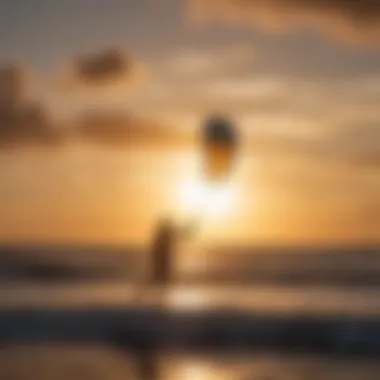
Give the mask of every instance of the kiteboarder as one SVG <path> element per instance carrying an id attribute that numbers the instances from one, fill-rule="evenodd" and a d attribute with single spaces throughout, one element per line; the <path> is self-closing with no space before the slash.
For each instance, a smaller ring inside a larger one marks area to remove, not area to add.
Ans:
<path id="1" fill-rule="evenodd" d="M 192 222 L 185 226 L 176 225 L 173 221 L 168 218 L 166 218 L 159 222 L 154 235 L 151 251 L 151 263 L 150 284 L 162 287 L 166 287 L 172 279 L 173 267 L 173 254 L 176 246 L 180 240 L 182 241 L 193 236 L 196 231 L 197 226 L 196 222 Z"/>

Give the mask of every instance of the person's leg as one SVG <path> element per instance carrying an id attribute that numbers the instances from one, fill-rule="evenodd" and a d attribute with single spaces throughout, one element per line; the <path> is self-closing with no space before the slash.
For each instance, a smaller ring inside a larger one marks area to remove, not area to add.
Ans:
<path id="1" fill-rule="evenodd" d="M 158 263 L 159 253 L 157 250 L 153 249 L 149 253 L 147 260 L 146 270 L 144 275 L 142 279 L 136 284 L 134 295 L 134 301 L 139 303 L 146 301 L 147 296 L 150 295 L 152 290 L 157 290 L 159 286 L 159 267 Z"/>

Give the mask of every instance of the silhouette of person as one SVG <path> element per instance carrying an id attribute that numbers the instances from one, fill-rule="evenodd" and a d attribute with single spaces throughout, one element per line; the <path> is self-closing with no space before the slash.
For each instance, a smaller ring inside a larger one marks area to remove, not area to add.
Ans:
<path id="1" fill-rule="evenodd" d="M 159 222 L 154 235 L 152 244 L 150 274 L 150 284 L 161 287 L 161 296 L 165 288 L 170 282 L 172 277 L 173 255 L 178 239 L 183 239 L 190 238 L 194 233 L 196 229 L 196 223 L 191 223 L 184 227 L 176 226 L 170 219 L 166 218 Z M 133 343 L 133 348 L 136 359 L 136 368 L 140 380 L 155 380 L 160 378 L 160 374 L 159 361 L 157 357 L 158 348 L 156 342 L 146 342 L 142 339 L 138 339 Z M 164 312 L 163 304 L 160 304 L 160 313 Z"/>
<path id="2" fill-rule="evenodd" d="M 157 227 L 153 240 L 151 255 L 151 275 L 150 282 L 155 285 L 164 285 L 168 283 L 171 276 L 172 268 L 172 253 L 176 239 L 175 234 L 176 234 L 175 227 L 169 219 L 164 219 Z"/>
<path id="3" fill-rule="evenodd" d="M 157 348 L 148 344 L 143 344 L 139 343 L 134 347 L 134 351 L 136 359 L 136 368 L 138 376 L 138 379 L 143 380 L 156 380 L 160 378 L 160 374 L 159 361 L 157 355 Z"/>
<path id="4" fill-rule="evenodd" d="M 153 240 L 151 256 L 151 275 L 150 282 L 155 285 L 164 287 L 168 285 L 172 279 L 173 265 L 173 257 L 174 251 L 179 239 L 186 239 L 192 237 L 196 229 L 196 224 L 194 222 L 182 227 L 176 225 L 169 219 L 167 218 L 158 223 Z"/>

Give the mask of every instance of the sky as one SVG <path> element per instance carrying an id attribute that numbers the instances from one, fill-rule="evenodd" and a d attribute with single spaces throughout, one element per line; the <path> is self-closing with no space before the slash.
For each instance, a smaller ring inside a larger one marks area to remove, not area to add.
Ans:
<path id="1" fill-rule="evenodd" d="M 234 176 L 235 202 L 229 211 L 203 226 L 202 239 L 226 243 L 371 243 L 380 241 L 380 26 L 380 5 L 377 0 L 287 0 L 262 2 L 257 0 L 81 0 L 0 0 L 0 242 L 79 243 L 117 243 L 146 242 L 159 216 L 180 212 L 179 187 L 194 175 L 199 153 L 195 137 L 205 116 L 216 113 L 227 114 L 237 125 L 242 143 Z"/>

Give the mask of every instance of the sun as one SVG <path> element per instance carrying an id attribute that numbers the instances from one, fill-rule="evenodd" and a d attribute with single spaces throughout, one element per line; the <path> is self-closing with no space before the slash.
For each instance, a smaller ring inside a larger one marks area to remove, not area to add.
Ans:
<path id="1" fill-rule="evenodd" d="M 203 181 L 200 179 L 190 179 L 182 182 L 179 188 L 179 203 L 182 214 L 189 217 L 197 217 L 203 220 L 209 220 L 218 219 L 227 216 L 233 209 L 235 198 L 235 193 L 232 184 L 228 182 L 220 182 L 210 183 Z"/>

